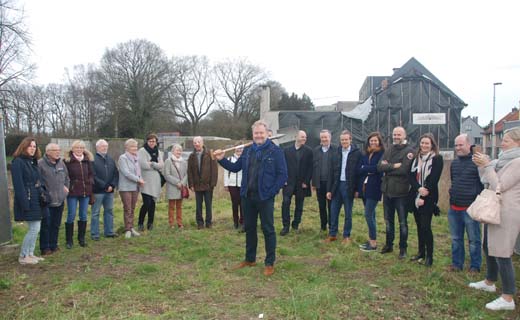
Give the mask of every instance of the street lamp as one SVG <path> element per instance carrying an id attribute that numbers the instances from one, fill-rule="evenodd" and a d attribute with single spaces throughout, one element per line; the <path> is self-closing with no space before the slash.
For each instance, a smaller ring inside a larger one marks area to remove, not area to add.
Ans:
<path id="1" fill-rule="evenodd" d="M 496 153 L 496 149 L 495 145 L 496 143 L 495 124 L 495 110 L 496 90 L 496 86 L 498 85 L 502 85 L 502 83 L 500 82 L 497 82 L 493 83 L 493 115 L 492 134 L 492 147 L 491 158 L 494 159 L 495 159 Z"/>

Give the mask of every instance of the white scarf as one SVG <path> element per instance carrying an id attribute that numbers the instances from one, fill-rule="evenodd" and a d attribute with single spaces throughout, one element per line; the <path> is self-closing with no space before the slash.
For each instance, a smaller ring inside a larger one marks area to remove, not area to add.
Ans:
<path id="1" fill-rule="evenodd" d="M 411 167 L 411 171 L 416 173 L 416 179 L 422 188 L 423 187 L 427 178 L 431 172 L 433 158 L 435 154 L 432 152 L 428 152 L 430 153 L 424 155 L 420 155 L 414 159 Z M 415 203 L 416 208 L 418 208 L 418 200 L 420 199 L 420 195 L 418 192 Z"/>
<path id="2" fill-rule="evenodd" d="M 77 156 L 77 155 L 73 153 L 73 155 L 79 162 L 83 161 L 84 157 L 84 154 L 80 155 L 82 156 Z"/>

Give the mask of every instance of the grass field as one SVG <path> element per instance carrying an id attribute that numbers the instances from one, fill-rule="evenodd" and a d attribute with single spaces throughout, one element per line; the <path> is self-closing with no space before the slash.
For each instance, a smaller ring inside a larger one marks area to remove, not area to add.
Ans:
<path id="1" fill-rule="evenodd" d="M 263 319 L 514 319 L 519 317 L 518 309 L 514 312 L 490 312 L 485 310 L 484 305 L 495 298 L 495 294 L 473 291 L 466 287 L 468 282 L 482 279 L 485 273 L 472 277 L 466 272 L 449 273 L 444 270 L 450 263 L 450 243 L 446 214 L 434 219 L 435 254 L 433 267 L 429 269 L 408 260 L 400 262 L 397 258 L 398 252 L 385 255 L 361 252 L 357 245 L 366 242 L 367 230 L 360 202 L 356 201 L 354 212 L 353 232 L 354 244 L 345 248 L 339 243 L 325 244 L 321 242 L 325 235 L 319 231 L 319 216 L 315 197 L 306 200 L 301 233 L 278 238 L 276 272 L 271 278 L 264 277 L 262 263 L 265 256 L 263 237 L 259 230 L 258 266 L 233 272 L 232 267 L 243 260 L 245 236 L 233 230 L 229 201 L 225 197 L 214 202 L 214 229 L 196 231 L 194 217 L 194 199 L 184 203 L 184 220 L 187 228 L 183 231 L 167 229 L 166 203 L 160 203 L 157 208 L 155 229 L 141 237 L 127 240 L 122 237 L 94 242 L 89 239 L 87 248 L 78 247 L 76 239 L 73 250 L 65 250 L 63 227 L 60 231 L 61 251 L 35 266 L 19 266 L 16 256 L 0 256 L 0 319 L 141 319 L 150 318 L 173 319 L 259 319 L 263 314 Z M 416 230 L 413 216 L 409 215 L 409 256 L 416 252 Z M 377 217 L 379 245 L 384 241 L 384 222 L 380 206 Z M 15 243 L 21 243 L 25 230 L 25 225 L 14 224 Z M 122 213 L 120 202 L 116 201 L 116 225 L 122 225 Z M 275 211 L 276 229 L 280 230 L 280 201 L 279 196 Z"/>

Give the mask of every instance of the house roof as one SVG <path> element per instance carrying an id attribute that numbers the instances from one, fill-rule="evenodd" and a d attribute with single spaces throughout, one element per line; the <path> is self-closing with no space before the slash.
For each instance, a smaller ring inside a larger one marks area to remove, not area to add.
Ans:
<path id="1" fill-rule="evenodd" d="M 499 133 L 503 131 L 504 129 L 504 123 L 510 121 L 515 121 L 520 119 L 520 116 L 519 109 L 515 108 L 513 108 L 511 112 L 510 112 L 496 123 L 495 128 L 495 133 Z M 484 132 L 484 134 L 491 134 L 492 132 L 492 126 L 489 126 Z"/>
<path id="2" fill-rule="evenodd" d="M 477 122 L 478 117 L 467 116 L 462 118 L 462 122 L 463 124 L 467 121 L 471 121 L 477 125 L 478 126 L 482 128 L 483 127 L 479 125 L 478 120 Z"/>
<path id="3" fill-rule="evenodd" d="M 413 78 L 422 77 L 433 82 L 435 84 L 442 90 L 446 92 L 453 97 L 459 100 L 463 105 L 468 105 L 461 99 L 434 75 L 427 69 L 417 60 L 413 57 L 405 63 L 402 67 L 396 70 L 389 80 L 390 84 L 397 82 L 404 78 Z"/>

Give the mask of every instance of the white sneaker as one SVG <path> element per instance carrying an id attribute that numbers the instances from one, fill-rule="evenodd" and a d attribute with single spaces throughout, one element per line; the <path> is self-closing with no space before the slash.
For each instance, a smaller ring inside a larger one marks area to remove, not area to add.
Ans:
<path id="1" fill-rule="evenodd" d="M 514 310 L 515 308 L 515 304 L 513 299 L 511 302 L 506 301 L 501 295 L 500 297 L 495 300 L 491 302 L 486 304 L 486 308 L 492 310 Z"/>
<path id="2" fill-rule="evenodd" d="M 131 235 L 135 237 L 137 237 L 141 236 L 141 234 L 134 230 L 136 229 L 133 228 L 129 231 L 131 231 Z"/>
<path id="3" fill-rule="evenodd" d="M 125 238 L 127 239 L 131 238 L 132 234 L 131 231 L 126 231 L 125 234 Z"/>
<path id="4" fill-rule="evenodd" d="M 469 286 L 471 288 L 488 292 L 496 292 L 496 288 L 495 284 L 489 285 L 484 281 L 486 280 L 482 280 L 482 281 L 470 283 Z"/>
<path id="5" fill-rule="evenodd" d="M 46 260 L 42 257 L 40 257 L 32 255 L 30 256 L 28 257 L 30 257 L 34 260 L 38 261 L 38 262 Z"/>
<path id="6" fill-rule="evenodd" d="M 34 259 L 29 256 L 24 256 L 26 257 L 19 257 L 19 259 L 18 260 L 21 265 L 33 265 L 38 263 L 38 261 Z"/>

